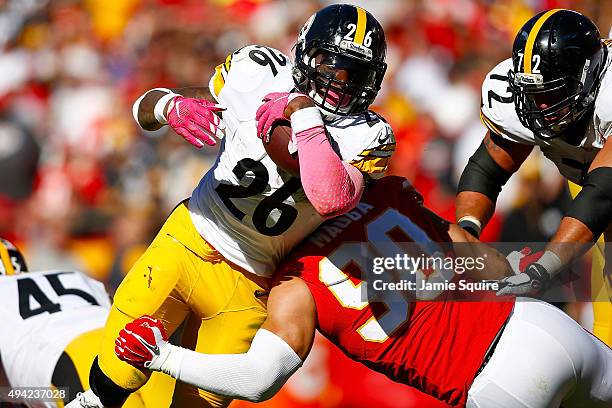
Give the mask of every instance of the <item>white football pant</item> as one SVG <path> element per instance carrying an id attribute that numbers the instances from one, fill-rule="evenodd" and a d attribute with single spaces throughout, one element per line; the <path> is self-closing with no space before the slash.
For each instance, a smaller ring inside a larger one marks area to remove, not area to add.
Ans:
<path id="1" fill-rule="evenodd" d="M 475 379 L 468 393 L 467 408 L 545 408 L 562 406 L 566 408 L 612 407 L 612 350 L 580 326 L 562 311 L 551 305 L 534 299 L 518 298 L 513 311 L 488 364 Z"/>

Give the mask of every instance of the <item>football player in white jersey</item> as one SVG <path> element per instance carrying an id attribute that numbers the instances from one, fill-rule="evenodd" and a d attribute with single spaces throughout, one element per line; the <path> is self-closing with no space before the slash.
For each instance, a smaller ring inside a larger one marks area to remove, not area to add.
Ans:
<path id="1" fill-rule="evenodd" d="M 12 395 L 5 391 L 0 398 L 0 406 L 3 400 L 29 405 L 54 407 L 61 406 L 89 387 L 88 373 L 102 339 L 104 325 L 110 308 L 110 299 L 103 284 L 79 272 L 71 271 L 46 271 L 28 272 L 24 258 L 18 249 L 8 241 L 0 238 L 0 328 L 0 372 L 4 371 L 4 386 L 15 390 Z M 135 394 L 126 402 L 125 407 L 144 407 L 146 401 L 171 401 L 173 382 L 166 376 L 156 376 L 154 387 Z M 40 387 L 39 395 L 33 394 L 22 400 L 17 393 L 17 387 Z M 44 402 L 34 397 L 44 397 Z"/>
<path id="2" fill-rule="evenodd" d="M 83 394 L 78 406 L 119 405 L 127 395 L 142 386 L 150 373 L 120 361 L 114 354 L 114 340 L 125 324 L 142 315 L 151 315 L 162 320 L 171 334 L 191 310 L 202 321 L 195 350 L 204 353 L 241 353 L 247 351 L 255 333 L 266 317 L 265 299 L 269 279 L 279 261 L 326 218 L 348 212 L 357 204 L 367 179 L 381 177 L 396 146 L 391 128 L 380 116 L 368 110 L 379 90 L 385 71 L 386 42 L 383 29 L 376 19 L 362 8 L 350 5 L 330 5 L 311 16 L 300 32 L 295 49 L 295 64 L 278 50 L 258 45 L 247 46 L 232 53 L 214 71 L 208 89 L 196 88 L 178 90 L 156 89 L 146 92 L 134 105 L 134 116 L 142 128 L 153 130 L 167 124 L 196 147 L 215 144 L 215 137 L 222 137 L 220 153 L 215 164 L 204 176 L 190 198 L 176 207 L 151 245 L 130 271 L 116 293 L 98 360 L 92 367 L 91 390 Z M 299 179 L 279 167 L 267 154 L 261 139 L 269 139 L 271 129 L 281 121 L 290 122 L 299 160 Z M 226 406 L 231 399 L 199 390 L 190 406 Z"/>
<path id="3" fill-rule="evenodd" d="M 603 234 L 606 243 L 612 239 L 612 143 L 606 141 L 612 133 L 612 79 L 610 41 L 601 40 L 598 29 L 590 19 L 576 12 L 564 9 L 555 9 L 535 15 L 522 27 L 515 39 L 511 58 L 501 62 L 486 76 L 482 89 L 481 118 L 488 130 L 484 140 L 465 168 L 460 181 L 456 215 L 458 223 L 477 236 L 493 214 L 497 196 L 505 182 L 520 166 L 535 146 L 539 146 L 544 155 L 554 162 L 563 176 L 576 185 L 573 192 L 575 198 L 541 259 L 528 267 L 526 273 L 505 279 L 501 294 L 533 295 L 541 291 L 562 268 L 581 255 Z M 612 344 L 612 304 L 611 265 L 607 265 L 607 271 L 602 274 L 603 239 L 595 248 L 594 271 L 591 276 L 595 316 L 594 333 L 608 344 Z"/>

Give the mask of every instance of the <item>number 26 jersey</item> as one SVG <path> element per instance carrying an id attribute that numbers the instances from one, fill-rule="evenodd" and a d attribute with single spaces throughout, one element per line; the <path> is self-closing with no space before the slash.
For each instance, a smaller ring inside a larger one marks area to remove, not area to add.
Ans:
<path id="1" fill-rule="evenodd" d="M 261 141 L 257 136 L 255 115 L 265 95 L 272 92 L 288 92 L 294 89 L 291 63 L 288 57 L 277 50 L 264 46 L 252 45 L 240 49 L 229 55 L 224 63 L 217 66 L 209 84 L 210 91 L 218 102 L 227 109 L 222 113 L 226 128 L 219 155 L 214 165 L 204 176 L 192 194 L 189 205 L 192 220 L 200 235 L 229 261 L 257 275 L 269 277 L 274 273 L 277 263 L 299 242 L 317 227 L 323 220 L 306 198 L 299 180 L 278 167 L 267 154 Z M 395 147 L 395 140 L 390 126 L 379 116 L 370 111 L 359 115 L 339 117 L 325 122 L 333 149 L 344 161 L 352 164 L 364 173 L 376 178 L 383 176 Z"/>

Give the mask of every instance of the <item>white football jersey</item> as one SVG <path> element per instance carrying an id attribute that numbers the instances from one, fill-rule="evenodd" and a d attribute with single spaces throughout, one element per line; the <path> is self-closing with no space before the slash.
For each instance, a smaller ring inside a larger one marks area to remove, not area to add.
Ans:
<path id="1" fill-rule="evenodd" d="M 56 364 L 67 345 L 78 336 L 84 333 L 104 326 L 110 307 L 110 300 L 103 284 L 79 272 L 43 271 L 0 277 L 0 347 L 0 356 L 11 386 L 49 387 Z"/>
<path id="2" fill-rule="evenodd" d="M 558 138 L 547 140 L 537 137 L 521 123 L 516 113 L 512 94 L 508 84 L 508 72 L 513 68 L 511 59 L 504 60 L 495 67 L 486 77 L 483 83 L 482 92 L 481 120 L 490 131 L 514 142 L 539 146 L 544 155 L 555 163 L 562 175 L 574 183 L 581 184 L 593 159 L 612 132 L 612 70 L 608 70 L 612 56 L 610 52 L 598 95 L 596 99 L 594 112 L 578 145 L 574 146 Z"/>
<path id="3" fill-rule="evenodd" d="M 210 81 L 210 90 L 219 103 L 228 109 L 222 113 L 226 128 L 220 152 L 215 164 L 204 176 L 192 194 L 189 205 L 192 220 L 199 233 L 228 260 L 253 273 L 268 277 L 273 274 L 277 263 L 300 241 L 316 228 L 323 220 L 306 198 L 299 180 L 281 169 L 268 157 L 261 141 L 257 136 L 255 115 L 265 95 L 271 92 L 287 92 L 294 89 L 291 63 L 288 57 L 277 50 L 265 46 L 251 45 L 230 54 L 224 63 L 219 65 Z M 395 140 L 390 126 L 376 114 L 369 112 L 360 115 L 341 117 L 325 122 L 332 146 L 342 159 L 374 177 L 382 177 L 395 147 Z"/>

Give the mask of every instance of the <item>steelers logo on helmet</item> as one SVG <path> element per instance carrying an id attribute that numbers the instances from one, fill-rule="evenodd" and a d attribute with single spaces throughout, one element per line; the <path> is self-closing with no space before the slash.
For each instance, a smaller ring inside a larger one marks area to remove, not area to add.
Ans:
<path id="1" fill-rule="evenodd" d="M 591 20 L 579 13 L 564 9 L 554 9 L 537 14 L 521 28 L 514 41 L 512 57 L 514 69 L 509 72 L 509 85 L 513 94 L 516 112 L 521 123 L 541 138 L 548 139 L 559 137 L 574 144 L 570 130 L 583 123 L 582 119 L 589 119 L 587 113 L 592 111 L 607 57 L 607 51 L 601 40 L 599 31 Z"/>
<path id="2" fill-rule="evenodd" d="M 0 238 L 0 276 L 5 275 L 13 275 L 25 272 L 28 270 L 23 256 L 16 246 L 11 243 L 10 241 Z"/>
<path id="3" fill-rule="evenodd" d="M 351 115 L 365 112 L 374 100 L 380 88 L 386 69 L 386 42 L 382 26 L 370 13 L 357 6 L 343 4 L 328 6 L 315 13 L 306 23 L 300 32 L 295 48 L 295 65 L 293 73 L 297 89 L 309 95 L 324 113 L 334 115 Z"/>

